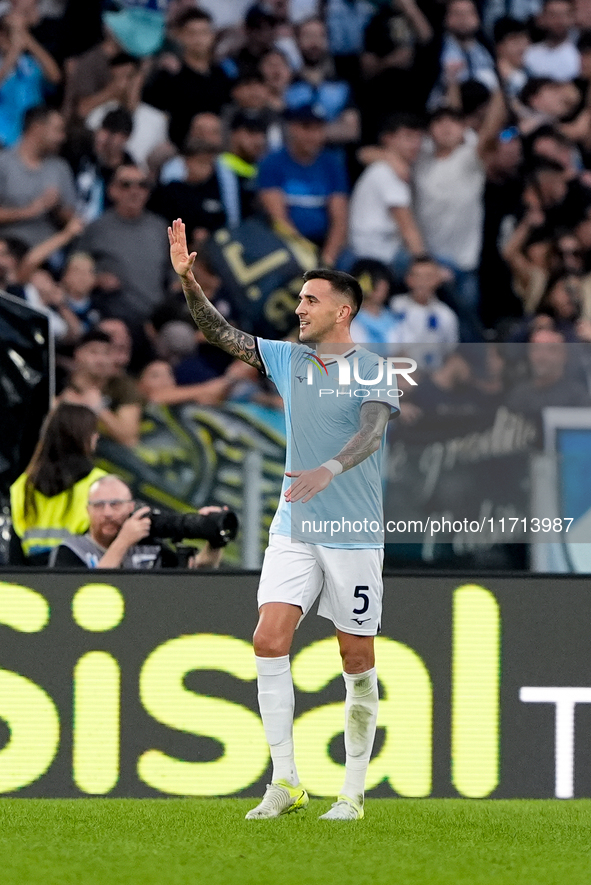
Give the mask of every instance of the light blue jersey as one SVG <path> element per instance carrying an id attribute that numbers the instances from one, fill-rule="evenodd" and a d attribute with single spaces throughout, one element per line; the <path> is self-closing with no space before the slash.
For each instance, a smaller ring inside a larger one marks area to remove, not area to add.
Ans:
<path id="1" fill-rule="evenodd" d="M 338 360 L 319 359 L 309 346 L 259 338 L 256 343 L 267 375 L 275 384 L 284 401 L 287 435 L 286 470 L 290 472 L 314 468 L 335 457 L 360 428 L 360 411 L 364 402 L 383 401 L 395 412 L 399 412 L 396 376 L 388 378 L 386 367 L 376 355 L 355 345 Z M 356 466 L 335 477 L 328 487 L 304 504 L 300 501 L 292 504 L 285 501 L 284 492 L 296 480 L 284 476 L 281 499 L 269 531 L 307 542 L 340 548 L 381 547 L 384 543 L 381 469 L 385 435 L 380 449 Z"/>

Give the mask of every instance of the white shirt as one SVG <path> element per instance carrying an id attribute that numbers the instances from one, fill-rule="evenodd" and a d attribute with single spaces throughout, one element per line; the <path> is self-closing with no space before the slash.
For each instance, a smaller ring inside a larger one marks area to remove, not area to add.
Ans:
<path id="1" fill-rule="evenodd" d="M 132 114 L 133 127 L 131 135 L 126 144 L 126 149 L 136 163 L 143 165 L 152 151 L 168 140 L 168 123 L 167 116 L 161 111 L 141 101 Z M 110 111 L 120 107 L 119 103 L 115 101 L 108 101 L 95 108 L 86 118 L 86 125 L 92 130 L 99 129 L 106 114 Z"/>
<path id="2" fill-rule="evenodd" d="M 397 332 L 398 342 L 415 345 L 411 348 L 405 347 L 403 351 L 416 360 L 420 368 L 435 368 L 441 365 L 446 355 L 454 349 L 459 340 L 459 327 L 457 315 L 445 304 L 435 297 L 426 304 L 419 304 L 408 294 L 393 296 L 390 302 L 390 308 L 398 321 Z"/>
<path id="3" fill-rule="evenodd" d="M 354 187 L 350 204 L 349 227 L 350 246 L 357 257 L 365 257 L 377 259 L 387 264 L 392 261 L 403 245 L 399 229 L 390 211 L 394 207 L 409 207 L 411 203 L 411 193 L 409 185 L 398 176 L 386 162 L 379 161 L 370 165 L 363 173 Z"/>
<path id="4" fill-rule="evenodd" d="M 413 175 L 416 219 L 425 240 L 428 252 L 437 259 L 448 261 L 458 269 L 472 271 L 479 265 L 484 215 L 484 204 L 485 170 L 477 151 L 477 135 L 468 129 L 463 143 L 445 158 L 435 157 L 435 146 L 430 139 L 425 140 L 421 153 L 415 167 Z"/>
<path id="5" fill-rule="evenodd" d="M 569 39 L 552 48 L 545 42 L 536 43 L 527 49 L 524 56 L 524 67 L 532 77 L 545 77 L 562 82 L 571 80 L 580 75 L 580 55 L 578 49 Z"/>

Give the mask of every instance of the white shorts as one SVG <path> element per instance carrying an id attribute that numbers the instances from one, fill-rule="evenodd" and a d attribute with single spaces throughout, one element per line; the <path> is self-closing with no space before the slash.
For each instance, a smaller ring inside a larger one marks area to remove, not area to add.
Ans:
<path id="1" fill-rule="evenodd" d="M 332 548 L 291 539 L 287 536 L 272 533 L 265 553 L 258 592 L 258 606 L 271 602 L 280 602 L 299 606 L 305 616 L 320 595 L 318 614 L 332 621 L 338 630 L 355 635 L 377 635 L 380 627 L 383 590 L 382 571 L 384 548 Z"/>

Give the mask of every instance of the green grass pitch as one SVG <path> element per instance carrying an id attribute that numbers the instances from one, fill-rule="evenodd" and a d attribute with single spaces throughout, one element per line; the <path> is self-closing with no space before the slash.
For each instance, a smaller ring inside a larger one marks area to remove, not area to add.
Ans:
<path id="1" fill-rule="evenodd" d="M 244 821 L 244 813 L 257 802 L 250 800 L 110 800 L 106 799 L 52 800 L 0 799 L 0 882 L 4 885 L 230 885 L 402 885 L 584 885 L 591 883 L 591 800 L 560 801 L 368 800 L 365 821 L 348 823 L 317 821 L 330 802 L 312 800 L 307 810 L 272 821 Z"/>

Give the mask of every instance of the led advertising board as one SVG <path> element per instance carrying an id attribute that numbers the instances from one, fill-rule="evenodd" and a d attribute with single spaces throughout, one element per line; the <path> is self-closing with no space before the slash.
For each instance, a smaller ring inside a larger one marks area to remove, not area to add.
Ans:
<path id="1" fill-rule="evenodd" d="M 61 573 L 32 570 L 0 574 L 0 794 L 25 797 L 259 796 L 269 779 L 269 755 L 257 710 L 255 665 L 250 640 L 256 621 L 256 574 L 121 573 L 115 572 Z M 495 576 L 464 578 L 430 575 L 389 576 L 385 580 L 383 631 L 376 641 L 381 700 L 376 744 L 368 775 L 368 796 L 531 798 L 591 796 L 591 654 L 591 594 L 585 577 Z M 297 632 L 291 660 L 296 694 L 295 744 L 298 768 L 305 787 L 316 796 L 334 796 L 342 784 L 344 696 L 340 659 L 330 623 L 311 613 Z"/>

